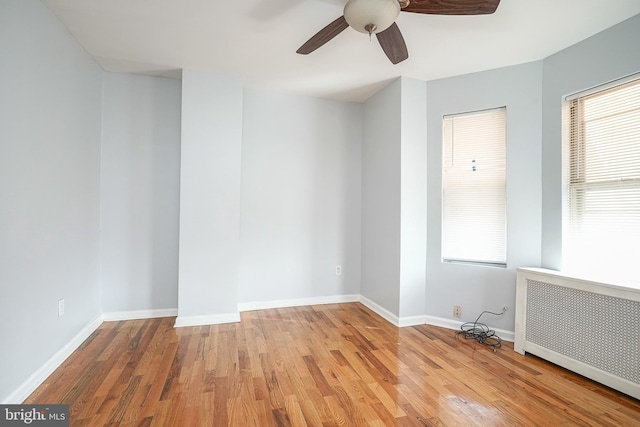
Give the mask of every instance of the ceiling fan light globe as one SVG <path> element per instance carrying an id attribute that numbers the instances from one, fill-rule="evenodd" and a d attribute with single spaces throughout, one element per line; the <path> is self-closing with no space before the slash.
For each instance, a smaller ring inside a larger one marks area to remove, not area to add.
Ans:
<path id="1" fill-rule="evenodd" d="M 371 33 L 376 33 L 384 31 L 392 25 L 396 20 L 400 12 L 400 5 L 398 0 L 349 0 L 345 6 L 343 14 L 349 26 L 360 32 L 369 34 L 370 32 L 367 28 L 371 28 L 371 24 L 375 28 Z"/>

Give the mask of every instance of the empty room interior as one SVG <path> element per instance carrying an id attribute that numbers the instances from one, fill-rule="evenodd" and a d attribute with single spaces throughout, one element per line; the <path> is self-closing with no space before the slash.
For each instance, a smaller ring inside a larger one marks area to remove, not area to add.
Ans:
<path id="1" fill-rule="evenodd" d="M 249 0 L 245 2 L 115 0 L 0 0 L 0 395 L 2 405 L 69 405 L 69 425 L 410 426 L 479 425 L 640 425 L 640 53 L 640 2 L 633 0 L 538 0 L 411 0 Z M 373 25 L 368 12 L 379 11 L 390 21 Z"/>

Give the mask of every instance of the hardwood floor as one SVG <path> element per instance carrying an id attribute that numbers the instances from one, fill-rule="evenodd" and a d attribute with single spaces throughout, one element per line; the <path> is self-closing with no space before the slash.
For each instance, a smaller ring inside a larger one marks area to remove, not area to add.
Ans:
<path id="1" fill-rule="evenodd" d="M 516 354 L 509 342 L 495 353 L 489 348 L 456 336 L 454 331 L 426 325 L 397 329 L 358 302 L 243 312 L 240 323 L 173 329 L 174 318 L 168 318 L 104 323 L 24 403 L 67 403 L 71 405 L 71 426 L 368 426 L 571 426 L 640 426 L 640 402 L 537 358 Z"/>

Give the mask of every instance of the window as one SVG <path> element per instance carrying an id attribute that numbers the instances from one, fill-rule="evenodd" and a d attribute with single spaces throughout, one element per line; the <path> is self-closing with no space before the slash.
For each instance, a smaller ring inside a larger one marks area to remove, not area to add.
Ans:
<path id="1" fill-rule="evenodd" d="M 448 116 L 443 118 L 443 190 L 442 255 L 443 261 L 478 263 L 506 267 L 506 107 Z"/>
<path id="2" fill-rule="evenodd" d="M 600 90 L 577 95 L 566 100 L 565 117 L 568 121 L 567 191 L 565 220 L 566 224 L 563 245 L 563 269 L 607 280 L 638 281 L 637 264 L 640 260 L 640 79 L 636 79 Z"/>

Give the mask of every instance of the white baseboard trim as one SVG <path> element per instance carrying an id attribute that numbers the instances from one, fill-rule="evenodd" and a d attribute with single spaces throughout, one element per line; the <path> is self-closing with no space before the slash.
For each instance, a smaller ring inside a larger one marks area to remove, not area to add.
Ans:
<path id="1" fill-rule="evenodd" d="M 264 301 L 241 303 L 237 305 L 240 312 L 249 311 L 268 309 L 301 306 L 330 304 L 354 302 L 360 301 L 361 295 L 336 295 L 332 296 L 313 297 L 305 298 L 284 300 Z"/>
<path id="2" fill-rule="evenodd" d="M 455 330 L 460 330 L 461 325 L 465 322 L 450 319 L 427 315 L 425 321 L 426 324 L 445 328 Z"/>
<path id="3" fill-rule="evenodd" d="M 368 308 L 375 312 L 375 313 L 379 315 L 389 322 L 396 326 L 400 327 L 400 319 L 395 314 L 391 312 L 369 299 L 363 296 L 360 296 L 360 302 Z"/>
<path id="4" fill-rule="evenodd" d="M 20 404 L 32 393 L 93 333 L 103 322 L 102 316 L 99 316 L 88 324 L 65 345 L 58 351 L 37 370 L 11 394 L 5 398 L 2 404 Z"/>
<path id="5" fill-rule="evenodd" d="M 464 322 L 450 319 L 433 316 L 425 316 L 426 320 L 425 323 L 430 325 L 442 327 L 449 329 L 456 330 L 460 330 L 460 328 Z M 500 337 L 503 341 L 513 342 L 515 334 L 514 331 L 509 331 L 501 329 L 493 328 L 490 325 L 489 327 L 495 331 L 496 335 Z"/>
<path id="6" fill-rule="evenodd" d="M 130 320 L 145 319 L 165 317 L 173 317 L 178 315 L 178 311 L 177 307 L 172 309 L 159 309 L 145 310 L 129 311 L 111 312 L 103 313 L 103 321 L 115 321 Z"/>
<path id="7" fill-rule="evenodd" d="M 501 329 L 493 328 L 496 333 L 503 341 L 514 342 L 515 338 L 515 332 Z"/>
<path id="8" fill-rule="evenodd" d="M 426 316 L 424 315 L 417 315 L 419 316 L 401 317 L 399 319 L 399 327 L 406 327 L 411 326 L 422 325 L 426 324 Z"/>
<path id="9" fill-rule="evenodd" d="M 398 327 L 412 326 L 426 324 L 457 330 L 464 322 L 434 316 L 424 315 L 400 318 L 391 312 L 366 297 L 359 295 L 337 295 L 331 296 L 261 302 L 242 303 L 238 305 L 239 312 L 216 315 L 190 316 L 178 316 L 177 309 L 162 309 L 104 313 L 91 322 L 86 326 L 62 348 L 57 352 L 12 393 L 3 400 L 0 404 L 20 404 L 39 386 L 105 321 L 131 320 L 164 317 L 172 317 L 177 316 L 174 327 L 185 327 L 240 322 L 240 312 L 265 309 L 299 306 L 356 302 L 360 302 L 392 324 Z M 505 341 L 513 342 L 515 332 L 494 328 L 497 335 Z"/>
<path id="10" fill-rule="evenodd" d="M 398 327 L 404 327 L 422 325 L 426 323 L 426 316 L 422 315 L 415 316 L 401 317 L 398 316 L 369 299 L 363 296 L 360 296 L 360 302 L 364 305 L 389 322 Z"/>
<path id="11" fill-rule="evenodd" d="M 209 315 L 185 316 L 178 316 L 174 324 L 174 327 L 181 327 L 200 326 L 217 324 L 232 323 L 241 321 L 239 312 L 237 313 L 232 313 Z"/>

